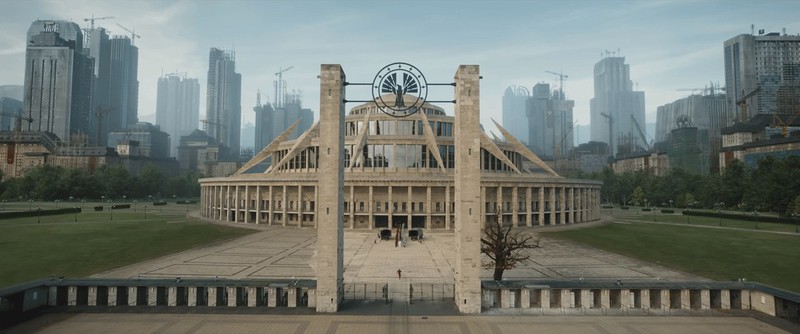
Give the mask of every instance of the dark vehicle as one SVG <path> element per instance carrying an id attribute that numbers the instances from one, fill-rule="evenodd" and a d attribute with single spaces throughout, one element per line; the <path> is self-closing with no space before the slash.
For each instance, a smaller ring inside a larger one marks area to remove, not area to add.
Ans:
<path id="1" fill-rule="evenodd" d="M 382 229 L 379 234 L 380 239 L 383 240 L 390 240 L 392 236 L 392 233 L 390 229 Z"/>
<path id="2" fill-rule="evenodd" d="M 422 240 L 423 238 L 423 230 L 420 228 L 415 228 L 408 231 L 408 235 L 411 240 Z"/>

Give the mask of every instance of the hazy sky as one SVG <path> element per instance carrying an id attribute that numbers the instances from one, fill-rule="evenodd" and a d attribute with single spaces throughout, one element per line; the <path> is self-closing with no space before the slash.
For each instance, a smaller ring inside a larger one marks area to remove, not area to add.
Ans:
<path id="1" fill-rule="evenodd" d="M 350 82 L 371 82 L 376 72 L 387 63 L 402 61 L 416 65 L 430 82 L 451 82 L 459 64 L 480 64 L 482 124 L 489 126 L 491 117 L 500 122 L 502 92 L 510 85 L 532 86 L 539 81 L 557 86 L 559 78 L 544 71 L 562 72 L 570 77 L 565 81 L 566 97 L 575 100 L 575 118 L 580 125 L 589 123 L 589 102 L 593 95 L 592 70 L 604 50 L 619 51 L 631 68 L 631 78 L 645 94 L 647 122 L 654 122 L 656 107 L 691 94 L 677 89 L 703 87 L 714 81 L 724 85 L 723 41 L 736 35 L 750 32 L 751 26 L 771 32 L 786 28 L 788 34 L 800 34 L 800 0 L 736 1 L 732 0 L 662 1 L 563 0 L 559 1 L 255 1 L 162 1 L 0 0 L 0 84 L 24 84 L 25 33 L 35 19 L 65 19 L 88 27 L 83 18 L 112 16 L 116 19 L 96 21 L 114 34 L 128 34 L 116 24 L 131 28 L 142 37 L 134 42 L 139 48 L 139 120 L 155 122 L 157 77 L 170 72 L 186 72 L 201 82 L 201 120 L 205 114 L 205 97 L 209 47 L 235 49 L 237 71 L 242 74 L 242 122 L 253 122 L 257 89 L 262 91 L 262 101 L 272 100 L 275 71 L 294 65 L 284 76 L 289 88 L 303 91 L 304 105 L 318 113 L 320 63 L 341 63 Z M 452 87 L 431 88 L 429 100 L 452 100 Z M 369 99 L 372 93 L 351 86 L 346 97 L 353 100 Z M 451 112 L 453 106 L 441 105 Z"/>

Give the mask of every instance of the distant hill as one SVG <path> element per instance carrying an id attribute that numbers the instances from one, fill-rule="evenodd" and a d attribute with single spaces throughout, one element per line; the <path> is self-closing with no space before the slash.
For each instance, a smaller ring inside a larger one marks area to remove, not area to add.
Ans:
<path id="1" fill-rule="evenodd" d="M 21 101 L 23 100 L 23 85 L 0 85 L 0 97 L 6 97 L 14 99 Z"/>

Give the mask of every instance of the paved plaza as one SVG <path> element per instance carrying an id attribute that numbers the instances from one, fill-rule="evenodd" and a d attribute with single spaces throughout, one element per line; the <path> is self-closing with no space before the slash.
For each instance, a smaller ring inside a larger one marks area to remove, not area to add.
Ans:
<path id="1" fill-rule="evenodd" d="M 93 277 L 112 278 L 130 278 L 134 277 L 163 278 L 184 277 L 188 278 L 215 277 L 230 279 L 250 278 L 255 279 L 283 278 L 314 279 L 316 260 L 316 230 L 273 226 L 249 226 L 260 230 L 256 233 L 234 240 L 194 249 L 98 274 Z M 344 248 L 345 282 L 381 283 L 397 278 L 397 269 L 402 270 L 402 278 L 416 282 L 453 283 L 455 250 L 453 232 L 426 232 L 424 242 L 410 241 L 403 247 L 395 247 L 394 241 L 378 241 L 377 232 L 362 232 L 346 231 L 344 235 Z M 704 278 L 578 244 L 559 240 L 543 238 L 541 242 L 543 247 L 532 251 L 532 261 L 505 273 L 504 277 L 508 279 L 575 279 L 700 280 Z M 482 275 L 483 279 L 491 279 L 491 272 L 485 269 Z"/>
<path id="2" fill-rule="evenodd" d="M 542 316 L 409 316 L 385 315 L 380 316 L 330 315 L 250 315 L 228 314 L 49 314 L 8 330 L 6 334 L 29 333 L 54 334 L 135 333 L 139 334 L 174 333 L 198 334 L 227 333 L 299 334 L 306 333 L 349 334 L 431 333 L 444 334 L 490 333 L 495 334 L 544 333 L 582 334 L 639 333 L 657 334 L 690 333 L 696 334 L 725 333 L 756 334 L 789 333 L 782 329 L 749 317 L 632 317 L 610 316 L 605 317 L 587 316 Z"/>
<path id="3" fill-rule="evenodd" d="M 6 334 L 27 333 L 191 333 L 367 333 L 371 334 L 394 333 L 596 333 L 788 333 L 800 328 L 769 317 L 752 318 L 753 314 L 719 313 L 715 316 L 555 316 L 459 315 L 453 305 L 445 303 L 394 303 L 349 301 L 349 305 L 338 314 L 317 314 L 305 309 L 221 310 L 211 308 L 194 310 L 188 314 L 176 314 L 168 309 L 147 308 L 129 313 L 83 313 L 79 311 L 48 313 L 1 332 Z M 316 230 L 248 225 L 260 231 L 244 237 L 182 252 L 98 274 L 93 277 L 114 278 L 148 277 L 157 278 L 187 277 L 252 278 L 314 278 L 316 255 Z M 360 232 L 346 231 L 344 243 L 345 282 L 398 282 L 397 269 L 402 270 L 403 281 L 453 283 L 454 234 L 446 232 L 427 232 L 423 242 L 410 242 L 403 248 L 395 247 L 393 241 L 379 241 L 376 232 Z M 699 280 L 703 278 L 574 243 L 544 238 L 540 240 L 544 247 L 532 251 L 532 261 L 517 269 L 506 272 L 505 278 L 581 279 Z M 492 273 L 484 270 L 483 277 L 488 280 Z"/>

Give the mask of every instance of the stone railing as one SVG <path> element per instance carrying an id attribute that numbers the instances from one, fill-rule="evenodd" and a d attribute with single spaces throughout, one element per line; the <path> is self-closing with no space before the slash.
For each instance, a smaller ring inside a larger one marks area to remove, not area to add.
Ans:
<path id="1" fill-rule="evenodd" d="M 488 313 L 551 314 L 627 315 L 642 314 L 685 314 L 694 311 L 727 310 L 732 309 L 753 310 L 777 317 L 800 323 L 800 294 L 778 289 L 755 282 L 737 281 L 726 282 L 712 281 L 670 282 L 666 281 L 594 280 L 556 280 L 552 281 L 538 280 L 520 281 L 482 281 L 482 308 Z"/>

